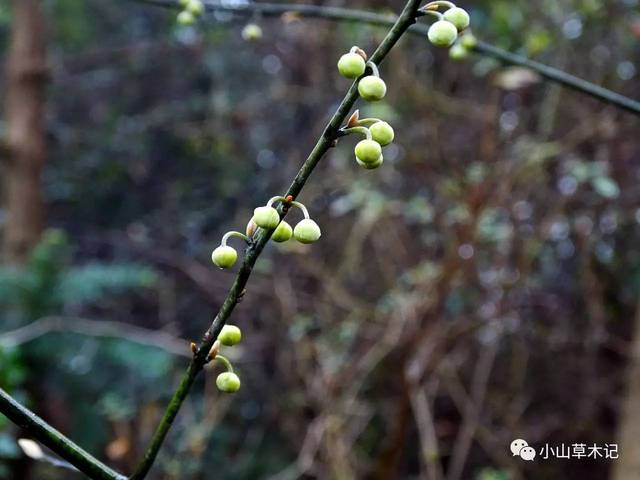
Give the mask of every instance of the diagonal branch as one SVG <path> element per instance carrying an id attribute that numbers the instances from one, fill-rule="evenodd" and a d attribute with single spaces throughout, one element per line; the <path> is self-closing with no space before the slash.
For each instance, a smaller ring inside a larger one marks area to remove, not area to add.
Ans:
<path id="1" fill-rule="evenodd" d="M 18 402 L 0 387 L 0 411 L 15 424 L 23 428 L 36 439 L 73 465 L 92 479 L 103 480 L 126 480 L 126 477 L 109 468 L 94 457 Z"/>
<path id="2" fill-rule="evenodd" d="M 636 115 L 640 115 L 640 102 L 612 91 L 560 70 L 532 60 L 526 57 L 509 52 L 482 41 L 478 41 L 474 49 L 475 52 L 497 59 L 503 63 L 525 67 L 530 69 L 536 72 L 546 79 L 557 83 L 574 90 L 591 96 L 603 102 L 611 104 Z"/>
<path id="3" fill-rule="evenodd" d="M 378 26 L 392 26 L 397 18 L 393 15 L 379 14 L 362 10 L 346 8 L 299 4 L 248 3 L 243 5 L 235 5 L 231 2 L 225 3 L 210 1 L 204 1 L 206 9 L 213 12 L 226 12 L 245 17 L 251 17 L 255 14 L 266 16 L 276 16 L 291 12 L 304 17 L 319 18 L 337 21 L 368 24 Z M 509 52 L 487 43 L 479 41 L 472 51 L 493 58 L 505 64 L 521 66 L 528 68 L 536 72 L 546 79 L 587 95 L 636 115 L 640 115 L 640 102 L 597 85 L 563 71 L 532 60 L 526 57 Z M 177 2 L 169 0 L 127 0 L 145 3 L 167 8 L 178 8 Z M 427 35 L 428 25 L 411 25 L 409 32 L 423 37 Z"/>
<path id="4" fill-rule="evenodd" d="M 244 290 L 256 261 L 269 240 L 272 232 L 261 230 L 246 249 L 243 263 L 227 296 L 213 322 L 205 334 L 177 390 L 173 396 L 142 460 L 130 480 L 137 480 L 145 478 L 154 461 L 161 446 L 173 422 L 197 375 L 206 363 L 208 354 L 222 328 L 240 299 L 244 294 Z M 311 152 L 291 184 L 285 196 L 297 197 L 319 161 L 333 145 L 338 136 L 338 131 L 358 98 L 357 81 L 354 81 Z M 387 35 L 370 58 L 373 63 L 380 64 L 399 39 L 415 21 L 417 9 L 421 0 L 409 0 L 402 13 L 397 19 Z M 287 206 L 280 207 L 281 219 L 287 214 Z"/>

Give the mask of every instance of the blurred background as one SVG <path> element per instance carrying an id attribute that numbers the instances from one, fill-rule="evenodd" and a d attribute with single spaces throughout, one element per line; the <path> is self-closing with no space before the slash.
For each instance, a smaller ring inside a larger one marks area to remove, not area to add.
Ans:
<path id="1" fill-rule="evenodd" d="M 243 344 L 227 351 L 244 384 L 234 397 L 215 389 L 216 368 L 201 375 L 183 408 L 149 479 L 456 479 L 495 480 L 542 478 L 626 480 L 640 478 L 640 338 L 633 332 L 640 319 L 640 142 L 637 117 L 478 55 L 458 64 L 420 37 L 405 35 L 380 68 L 389 92 L 380 104 L 358 104 L 362 116 L 382 117 L 395 127 L 397 141 L 385 150 L 385 164 L 375 172 L 358 168 L 353 157 L 354 138 L 346 138 L 322 160 L 300 198 L 323 229 L 322 240 L 311 247 L 293 243 L 267 246 L 231 322 L 243 328 Z M 200 339 L 236 275 L 213 267 L 209 255 L 227 230 L 243 230 L 254 207 L 284 192 L 348 87 L 335 68 L 337 58 L 355 44 L 371 53 L 387 29 L 296 17 L 250 18 L 211 13 L 194 27 L 177 27 L 175 11 L 131 1 L 73 0 L 16 0 L 0 3 L 0 90 L 4 104 L 0 128 L 0 166 L 3 200 L 0 210 L 0 385 L 92 453 L 119 470 L 131 473 L 189 360 L 188 341 Z M 639 0 L 480 0 L 466 3 L 477 37 L 568 71 L 636 99 L 640 97 Z M 0 479 L 81 479 L 81 475 L 26 458 L 15 442 L 24 434 L 0 415 Z M 620 458 L 522 460 L 508 450 L 513 439 L 524 438 L 539 451 L 545 445 L 617 445 Z M 326 4 L 399 13 L 404 1 L 333 1 Z M 248 21 L 261 25 L 263 38 L 246 42 L 240 33 Z"/>

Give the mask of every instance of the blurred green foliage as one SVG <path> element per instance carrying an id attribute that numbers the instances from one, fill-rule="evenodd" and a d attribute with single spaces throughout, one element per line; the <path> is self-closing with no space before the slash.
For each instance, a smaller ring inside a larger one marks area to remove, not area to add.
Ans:
<path id="1" fill-rule="evenodd" d="M 65 234 L 58 230 L 50 230 L 44 234 L 42 241 L 34 250 L 25 268 L 0 268 L 0 305 L 3 309 L 6 325 L 60 313 L 67 305 L 84 305 L 101 300 L 107 295 L 134 289 L 153 287 L 157 282 L 157 273 L 149 267 L 132 264 L 115 264 L 93 263 L 77 267 L 70 265 L 71 247 Z"/>

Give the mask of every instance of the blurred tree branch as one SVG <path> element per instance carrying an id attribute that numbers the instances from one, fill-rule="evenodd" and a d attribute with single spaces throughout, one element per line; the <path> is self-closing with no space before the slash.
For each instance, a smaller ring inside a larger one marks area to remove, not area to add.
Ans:
<path id="1" fill-rule="evenodd" d="M 548 80 L 555 82 L 579 92 L 589 95 L 599 100 L 613 105 L 636 115 L 640 115 L 640 102 L 607 89 L 557 69 L 529 59 L 523 56 L 511 53 L 479 40 L 474 50 L 479 53 L 499 60 L 503 63 L 525 67 L 535 71 Z"/>
<path id="2" fill-rule="evenodd" d="M 75 317 L 53 316 L 42 318 L 24 326 L 8 332 L 0 333 L 0 347 L 13 347 L 21 345 L 52 332 L 68 332 L 88 336 L 117 338 L 147 346 L 158 348 L 174 355 L 189 357 L 188 342 L 165 332 L 138 327 L 130 324 L 114 321 L 101 321 Z"/>
<path id="3" fill-rule="evenodd" d="M 409 392 L 411 403 L 419 433 L 421 452 L 420 458 L 424 465 L 429 478 L 433 480 L 440 480 L 444 478 L 444 474 L 442 468 L 436 430 L 432 408 L 432 400 L 428 398 L 426 386 L 418 384 L 409 383 Z"/>
<path id="4" fill-rule="evenodd" d="M 562 85 L 634 114 L 640 115 L 640 102 L 597 85 L 563 71 L 527 58 L 504 50 L 483 41 L 479 41 L 473 49 L 476 53 L 496 59 L 503 63 L 529 68 L 548 80 Z M 394 16 L 347 8 L 321 6 L 301 4 L 283 4 L 261 3 L 252 2 L 245 5 L 224 4 L 219 2 L 205 1 L 206 10 L 226 12 L 251 17 L 256 14 L 267 16 L 277 16 L 289 13 L 301 16 L 382 26 L 392 26 L 396 20 Z M 173 1 L 157 0 L 127 0 L 155 5 L 167 8 L 179 8 L 178 3 Z M 426 38 L 428 25 L 417 24 L 410 27 L 409 32 Z"/>
<path id="5" fill-rule="evenodd" d="M 463 477 L 464 467 L 468 457 L 472 442 L 479 425 L 482 407 L 485 397 L 490 376 L 499 345 L 500 333 L 496 332 L 496 337 L 489 346 L 483 350 L 477 362 L 473 377 L 470 394 L 470 402 L 467 403 L 463 412 L 463 422 L 455 443 L 447 475 L 447 480 L 457 480 Z"/>

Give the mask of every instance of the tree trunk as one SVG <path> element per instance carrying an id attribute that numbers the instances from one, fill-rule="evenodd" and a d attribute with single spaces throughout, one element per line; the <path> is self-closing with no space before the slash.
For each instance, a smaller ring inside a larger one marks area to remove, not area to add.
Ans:
<path id="1" fill-rule="evenodd" d="M 11 40 L 7 68 L 8 75 L 6 92 L 7 154 L 6 172 L 4 176 L 4 186 L 6 221 L 4 228 L 3 252 L 7 262 L 17 264 L 23 263 L 40 237 L 44 221 L 44 207 L 41 186 L 41 175 L 46 156 L 44 114 L 47 77 L 46 62 L 45 24 L 40 0 L 12 0 L 12 23 Z"/>
<path id="2" fill-rule="evenodd" d="M 619 458 L 613 462 L 613 472 L 611 476 L 611 480 L 635 480 L 640 478 L 640 448 L 639 444 L 640 434 L 640 301 L 636 309 L 634 331 L 632 342 L 627 375 L 627 389 L 626 396 L 622 404 L 622 409 L 619 417 L 617 441 L 619 452 Z"/>

